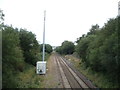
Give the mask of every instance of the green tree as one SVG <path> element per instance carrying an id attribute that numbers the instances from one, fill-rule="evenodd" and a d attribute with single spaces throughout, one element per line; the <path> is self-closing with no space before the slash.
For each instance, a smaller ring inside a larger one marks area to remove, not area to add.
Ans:
<path id="1" fill-rule="evenodd" d="M 25 62 L 29 63 L 33 65 L 36 65 L 36 62 L 39 60 L 37 56 L 37 53 L 39 53 L 39 45 L 34 34 L 31 32 L 27 31 L 23 29 L 20 29 L 19 35 L 20 39 L 20 44 L 23 51 L 24 56 L 25 58 Z"/>
<path id="2" fill-rule="evenodd" d="M 92 35 L 90 34 L 94 35 L 93 34 L 95 35 L 97 30 L 99 30 L 99 25 L 97 23 L 96 25 L 92 25 L 91 29 L 89 30 L 91 31 L 86 34 L 88 35 Z"/>
<path id="3" fill-rule="evenodd" d="M 2 81 L 3 88 L 5 88 L 16 87 L 16 83 L 14 82 L 17 82 L 13 79 L 13 75 L 15 76 L 16 73 L 19 72 L 23 71 L 25 65 L 24 63 L 24 59 L 21 48 L 20 49 L 19 41 L 20 43 L 18 31 L 16 30 L 12 27 L 8 26 L 4 26 L 4 29 L 2 31 L 2 73 L 3 83 Z"/>
<path id="4" fill-rule="evenodd" d="M 74 51 L 75 47 L 74 43 L 73 43 L 69 41 L 64 41 L 61 46 L 56 48 L 56 52 L 57 51 L 61 54 L 72 54 Z"/>
<path id="5" fill-rule="evenodd" d="M 53 50 L 52 51 L 52 46 L 49 44 L 45 44 L 45 52 L 46 52 L 50 54 Z M 41 44 L 40 47 L 40 52 L 44 52 L 42 51 L 43 49 L 43 44 Z"/>
<path id="6" fill-rule="evenodd" d="M 106 23 L 105 24 L 102 28 L 99 28 L 98 25 L 92 26 L 89 32 L 83 38 L 83 36 L 78 39 L 77 40 L 76 52 L 78 53 L 80 57 L 87 67 L 89 67 L 93 70 L 97 72 L 99 72 L 105 75 L 108 79 L 108 81 L 113 82 L 113 87 L 115 86 L 119 87 L 120 86 L 119 82 L 120 80 L 119 75 L 120 77 L 120 73 L 119 68 L 120 70 L 119 54 L 118 55 L 119 50 L 118 50 L 120 46 L 119 41 L 119 34 L 118 36 L 119 31 L 120 21 L 119 17 L 118 17 L 114 19 L 111 19 Z"/>
<path id="7" fill-rule="evenodd" d="M 87 59 L 87 53 L 91 52 L 88 50 L 90 42 L 92 42 L 95 38 L 97 36 L 93 35 L 88 35 L 90 36 L 82 37 L 82 38 L 76 46 L 76 48 L 75 49 L 79 56 L 81 57 L 83 63 L 84 61 L 88 67 L 89 64 L 89 61 Z"/>

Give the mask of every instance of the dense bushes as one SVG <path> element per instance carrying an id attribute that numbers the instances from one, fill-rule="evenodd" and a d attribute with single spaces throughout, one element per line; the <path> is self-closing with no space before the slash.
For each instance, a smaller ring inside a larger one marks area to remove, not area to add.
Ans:
<path id="1" fill-rule="evenodd" d="M 64 41 L 61 46 L 57 47 L 56 50 L 58 53 L 63 54 L 72 54 L 74 51 L 74 47 L 75 49 L 74 43 L 73 43 L 69 41 Z"/>
<path id="2" fill-rule="evenodd" d="M 11 26 L 9 26 L 2 24 L 1 27 L 2 30 L 0 32 L 2 32 L 2 75 L 3 77 L 2 82 L 3 88 L 10 88 L 17 87 L 17 83 L 15 82 L 19 82 L 14 79 L 14 78 L 17 74 L 24 71 L 25 69 L 26 63 L 30 64 L 35 66 L 37 61 L 42 60 L 42 52 L 40 50 L 40 46 L 42 45 L 39 45 L 37 40 L 36 39 L 35 35 L 31 32 L 27 31 L 28 30 L 22 29 L 18 30 L 18 28 L 14 28 Z M 47 52 L 48 53 L 50 54 L 52 51 L 52 46 L 48 45 L 47 46 L 46 51 L 47 51 L 46 55 L 48 56 Z"/>
<path id="3" fill-rule="evenodd" d="M 48 44 L 45 44 L 45 52 L 50 53 L 53 51 L 52 48 L 52 46 Z M 41 44 L 40 46 L 40 50 L 42 53 L 43 48 L 43 44 Z"/>
<path id="4" fill-rule="evenodd" d="M 14 87 L 16 84 L 13 78 L 13 75 L 18 72 L 21 71 L 23 71 L 25 65 L 24 63 L 24 59 L 21 48 L 19 44 L 20 40 L 19 41 L 19 36 L 18 31 L 13 28 L 8 26 L 4 26 L 4 29 L 2 31 L 2 67 L 3 65 L 2 69 L 3 83 L 3 87 Z"/>
<path id="5" fill-rule="evenodd" d="M 14 79 L 14 78 L 17 74 L 24 71 L 25 69 L 26 62 L 27 63 L 35 66 L 37 61 L 38 61 L 42 60 L 42 51 L 40 49 L 42 45 L 39 45 L 37 40 L 36 39 L 35 35 L 31 32 L 27 31 L 28 30 L 22 29 L 18 30 L 18 28 L 13 28 L 12 26 L 2 25 L 1 24 L 2 34 L 2 72 L 3 80 L 2 78 L 3 83 L 2 81 L 3 88 L 8 88 L 17 87 L 17 83 L 15 82 L 19 82 Z M 46 56 L 48 56 L 47 52 L 48 53 L 50 54 L 52 51 L 52 46 L 51 46 L 47 44 L 46 51 Z M 46 60 L 46 57 L 45 58 Z"/>
<path id="6" fill-rule="evenodd" d="M 27 30 L 20 29 L 19 35 L 20 39 L 19 37 L 20 41 L 20 45 L 23 51 L 23 54 L 25 58 L 25 62 L 30 63 L 28 64 L 36 65 L 36 61 L 40 60 L 40 58 L 37 58 L 37 54 L 40 53 L 39 46 L 39 45 L 36 39 L 34 34 L 31 32 L 25 31 Z"/>
<path id="7" fill-rule="evenodd" d="M 31 32 L 30 32 L 25 29 L 20 29 L 11 27 L 13 26 L 4 25 L 4 15 L 1 9 L 0 11 L 0 40 L 2 40 L 2 43 L 0 41 L 1 47 L 0 48 L 2 51 L 2 56 L 0 58 L 2 58 L 2 66 L 1 68 L 0 66 L 0 71 L 2 67 L 2 86 L 4 88 L 15 88 L 19 86 L 17 86 L 19 81 L 14 78 L 19 74 L 19 73 L 25 71 L 28 67 L 26 66 L 32 65 L 36 66 L 36 62 L 42 60 L 42 53 L 40 49 L 41 47 L 41 45 L 39 45 L 37 40 L 36 39 L 36 35 Z M 47 44 L 46 53 L 45 61 L 49 55 L 52 51 L 52 46 L 51 46 Z M 1 82 L 1 77 L 0 79 Z M 0 54 L 1 56 L 1 52 Z M 0 75 L 1 76 L 1 72 Z"/>
<path id="8" fill-rule="evenodd" d="M 88 68 L 97 73 L 98 72 L 104 75 L 108 81 L 112 83 L 113 86 L 110 87 L 119 87 L 120 85 L 120 59 L 119 54 L 120 42 L 119 44 L 120 36 L 119 38 L 120 30 L 119 32 L 120 24 L 120 17 L 116 17 L 115 19 L 110 19 L 105 25 L 101 28 L 100 29 L 98 24 L 92 26 L 90 30 L 86 35 L 84 34 L 83 33 L 82 37 L 79 37 L 76 42 L 77 44 L 75 47 L 75 51 L 79 56 L 80 57 L 82 62 L 83 62 L 86 69 Z M 74 44 L 70 42 L 66 41 L 64 41 L 61 46 L 56 48 L 56 51 L 60 53 L 61 54 L 72 54 L 74 51 Z"/>
<path id="9" fill-rule="evenodd" d="M 120 23 L 120 19 L 118 18 L 114 18 L 116 19 L 111 19 L 101 28 L 97 28 L 100 26 L 96 25 L 94 27 L 93 25 L 89 33 L 83 37 L 80 37 L 77 41 L 76 51 L 79 55 L 84 63 L 85 63 L 86 67 L 90 67 L 94 71 L 103 73 L 108 77 L 109 81 L 114 83 L 114 85 L 119 84 L 120 78 L 119 79 L 120 74 L 119 71 L 120 67 L 120 63 L 118 57 L 118 26 L 120 26 L 120 24 L 118 24 L 118 20 Z M 93 32 L 94 30 L 94 34 Z"/>

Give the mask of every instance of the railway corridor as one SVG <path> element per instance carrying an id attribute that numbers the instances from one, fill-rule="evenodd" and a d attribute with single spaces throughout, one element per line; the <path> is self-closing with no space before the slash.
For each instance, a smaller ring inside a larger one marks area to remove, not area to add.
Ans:
<path id="1" fill-rule="evenodd" d="M 44 84 L 47 84 L 43 87 L 48 88 L 72 88 L 70 89 L 78 88 L 85 89 L 83 88 L 88 88 L 88 90 L 92 89 L 90 88 L 95 88 L 95 86 L 85 77 L 72 66 L 69 62 L 59 55 L 55 53 L 53 53 L 47 63 L 47 68 L 48 68 L 47 72 L 45 76 L 45 79 Z"/>

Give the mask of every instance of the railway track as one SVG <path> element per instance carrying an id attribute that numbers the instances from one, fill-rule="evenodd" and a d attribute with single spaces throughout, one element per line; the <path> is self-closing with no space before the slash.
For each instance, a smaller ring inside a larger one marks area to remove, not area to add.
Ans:
<path id="1" fill-rule="evenodd" d="M 90 81 L 83 76 L 82 75 L 82 74 L 78 72 L 72 67 L 71 66 L 70 64 L 66 62 L 64 58 L 63 58 L 59 55 L 55 55 L 55 58 L 54 58 L 56 61 L 58 65 L 61 76 L 63 83 L 64 88 L 68 88 L 75 89 L 80 88 L 78 89 L 82 88 L 80 89 L 83 90 L 87 88 L 87 90 L 92 90 L 90 89 L 97 88 L 93 85 L 92 85 Z"/>

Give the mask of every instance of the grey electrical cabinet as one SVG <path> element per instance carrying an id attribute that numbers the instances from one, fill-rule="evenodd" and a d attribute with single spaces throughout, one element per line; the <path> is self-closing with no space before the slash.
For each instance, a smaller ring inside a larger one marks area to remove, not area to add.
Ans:
<path id="1" fill-rule="evenodd" d="M 46 74 L 46 61 L 39 61 L 35 64 L 37 64 L 36 67 L 36 73 L 39 74 Z"/>

